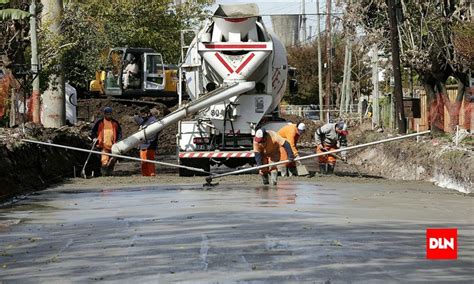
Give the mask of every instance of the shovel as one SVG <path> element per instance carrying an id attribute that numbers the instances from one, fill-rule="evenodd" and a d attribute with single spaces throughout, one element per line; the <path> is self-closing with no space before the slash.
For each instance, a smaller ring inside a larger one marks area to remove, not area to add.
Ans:
<path id="1" fill-rule="evenodd" d="M 309 173 L 305 165 L 304 165 L 299 161 L 297 161 L 296 164 L 297 164 L 296 169 L 298 177 L 299 176 L 304 176 L 309 175 Z"/>
<path id="2" fill-rule="evenodd" d="M 97 138 L 94 138 L 92 143 L 92 147 L 83 166 L 81 173 L 81 177 L 84 177 L 82 178 L 87 179 L 87 176 L 85 171 L 86 167 L 91 155 L 96 143 L 97 143 Z"/>

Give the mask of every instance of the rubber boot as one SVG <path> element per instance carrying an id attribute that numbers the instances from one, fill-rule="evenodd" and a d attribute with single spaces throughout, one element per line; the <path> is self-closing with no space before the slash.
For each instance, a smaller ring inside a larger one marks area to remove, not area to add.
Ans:
<path id="1" fill-rule="evenodd" d="M 319 166 L 320 170 L 320 174 L 327 174 L 327 164 L 320 164 Z"/>
<path id="2" fill-rule="evenodd" d="M 292 176 L 298 176 L 297 168 L 293 167 L 289 168 L 288 169 L 289 174 L 290 178 Z"/>
<path id="3" fill-rule="evenodd" d="M 277 170 L 273 170 L 272 172 L 271 170 L 271 177 L 270 175 L 271 184 L 273 185 L 277 185 L 278 170 L 277 172 Z"/>
<path id="4" fill-rule="evenodd" d="M 288 175 L 288 168 L 285 166 L 279 166 L 278 169 L 278 171 L 280 171 L 282 177 L 284 177 Z"/>
<path id="5" fill-rule="evenodd" d="M 101 169 L 101 176 L 107 176 L 108 174 L 108 167 L 106 166 L 102 166 Z"/>
<path id="6" fill-rule="evenodd" d="M 262 174 L 262 180 L 264 185 L 268 185 L 269 183 L 269 178 L 268 174 L 264 174 L 263 176 Z"/>
<path id="7" fill-rule="evenodd" d="M 327 174 L 334 174 L 334 171 L 335 165 L 328 164 L 327 170 Z"/>

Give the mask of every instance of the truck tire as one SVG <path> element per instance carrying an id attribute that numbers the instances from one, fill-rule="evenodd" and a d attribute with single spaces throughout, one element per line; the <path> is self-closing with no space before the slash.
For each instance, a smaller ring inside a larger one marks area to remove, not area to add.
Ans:
<path id="1" fill-rule="evenodd" d="M 201 158 L 183 158 L 179 160 L 179 164 L 182 165 L 201 169 L 205 171 L 210 172 L 210 164 L 209 159 Z M 179 176 L 207 176 L 208 174 L 200 172 L 190 170 L 183 168 L 179 168 Z"/>

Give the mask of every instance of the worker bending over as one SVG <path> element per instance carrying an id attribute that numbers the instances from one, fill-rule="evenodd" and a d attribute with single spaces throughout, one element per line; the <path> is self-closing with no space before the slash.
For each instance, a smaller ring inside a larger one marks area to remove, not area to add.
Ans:
<path id="1" fill-rule="evenodd" d="M 141 144 L 139 145 L 140 151 L 140 158 L 144 160 L 154 160 L 157 147 L 158 134 L 147 135 L 147 133 L 145 133 L 146 140 Z M 149 107 L 145 106 L 140 111 L 140 115 L 135 115 L 135 119 L 136 123 L 140 126 L 140 130 L 144 129 L 153 123 L 157 121 L 156 117 L 151 114 Z M 141 164 L 141 168 L 142 176 L 155 176 L 155 163 L 143 162 L 142 160 Z"/>
<path id="2" fill-rule="evenodd" d="M 253 149 L 257 166 L 277 162 L 281 160 L 280 153 L 280 147 L 284 147 L 288 159 L 292 161 L 294 158 L 293 152 L 289 143 L 274 131 L 268 130 L 268 131 L 263 128 L 257 130 L 254 139 L 253 145 Z M 271 181 L 272 185 L 277 185 L 277 180 L 278 172 L 276 166 L 272 166 L 271 168 L 264 168 L 260 169 L 259 174 L 262 176 L 263 184 L 269 184 L 269 174 L 270 172 Z"/>
<path id="3" fill-rule="evenodd" d="M 111 153 L 112 145 L 118 142 L 122 137 L 122 130 L 120 124 L 116 120 L 112 118 L 112 111 L 113 111 L 111 107 L 105 107 L 103 110 L 103 118 L 98 119 L 94 124 L 91 133 L 91 138 L 97 139 L 97 148 L 101 149 L 103 153 Z M 102 153 L 101 158 L 101 174 L 104 176 L 110 175 L 113 171 L 116 159 Z"/>
<path id="4" fill-rule="evenodd" d="M 295 158 L 299 156 L 298 151 L 296 145 L 300 137 L 304 132 L 306 127 L 304 123 L 301 122 L 297 124 L 290 123 L 281 128 L 278 132 L 279 135 L 288 142 L 294 154 Z M 297 175 L 296 166 L 296 162 L 292 162 L 285 165 L 278 166 L 282 176 L 290 175 L 288 176 Z M 280 147 L 280 160 L 287 160 L 288 158 L 286 154 L 284 147 Z"/>
<path id="5" fill-rule="evenodd" d="M 317 146 L 316 151 L 317 153 L 321 153 L 338 149 L 339 147 L 343 147 L 347 146 L 347 125 L 343 122 L 339 122 L 337 123 L 328 123 L 317 129 L 315 133 L 315 138 Z M 319 161 L 320 173 L 325 174 L 333 174 L 336 162 L 336 156 L 330 154 L 326 155 L 318 156 Z"/>

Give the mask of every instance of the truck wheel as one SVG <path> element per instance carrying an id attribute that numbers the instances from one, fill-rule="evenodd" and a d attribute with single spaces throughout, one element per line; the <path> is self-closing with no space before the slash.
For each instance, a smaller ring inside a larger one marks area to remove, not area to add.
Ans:
<path id="1" fill-rule="evenodd" d="M 197 158 L 184 158 L 179 160 L 180 165 L 189 166 L 189 167 L 198 168 L 208 172 L 210 171 L 210 164 L 209 159 Z M 190 170 L 183 168 L 179 168 L 179 176 L 207 176 L 208 174 L 200 172 Z"/>

